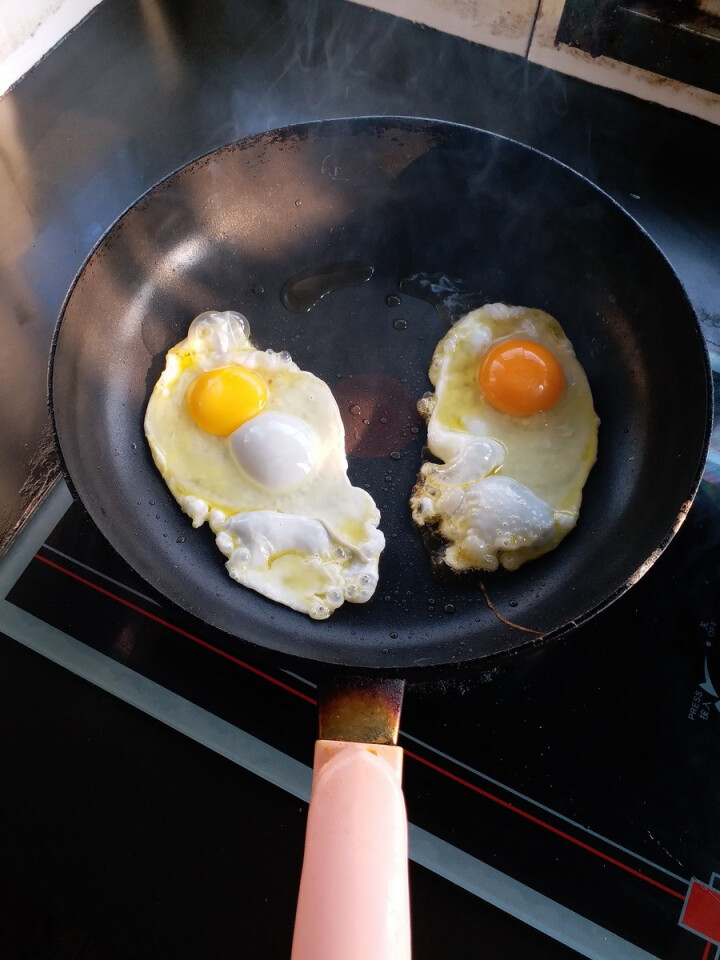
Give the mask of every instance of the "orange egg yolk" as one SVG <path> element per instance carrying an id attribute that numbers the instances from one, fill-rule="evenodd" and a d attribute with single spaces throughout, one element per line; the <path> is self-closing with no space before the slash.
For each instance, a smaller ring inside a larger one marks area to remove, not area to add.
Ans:
<path id="1" fill-rule="evenodd" d="M 207 371 L 198 377 L 190 386 L 187 396 L 188 411 L 198 427 L 213 435 L 227 436 L 264 409 L 267 399 L 267 387 L 264 381 L 254 370 L 238 365 L 234 365 Z"/>
<path id="2" fill-rule="evenodd" d="M 525 416 L 552 408 L 562 396 L 565 385 L 565 378 L 560 364 L 554 355 L 539 343 L 521 339 L 513 339 L 500 342 L 490 349 L 479 365 L 477 375 L 478 384 L 486 400 L 497 410 L 515 416 Z"/>

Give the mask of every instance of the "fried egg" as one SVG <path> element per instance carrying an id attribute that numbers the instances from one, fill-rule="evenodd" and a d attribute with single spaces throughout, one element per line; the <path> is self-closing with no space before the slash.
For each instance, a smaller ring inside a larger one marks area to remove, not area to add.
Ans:
<path id="1" fill-rule="evenodd" d="M 438 462 L 423 462 L 410 502 L 413 520 L 433 544 L 441 544 L 434 557 L 455 571 L 513 569 L 555 548 L 577 523 L 583 487 L 596 458 L 598 422 L 587 377 L 559 323 L 544 311 L 495 303 L 470 312 L 454 324 L 435 349 L 428 376 L 435 389 L 421 400 L 417 408 L 428 424 L 427 449 Z"/>
<path id="2" fill-rule="evenodd" d="M 378 528 L 380 513 L 369 493 L 349 483 L 343 425 L 338 407 L 327 384 L 296 365 L 286 351 L 259 350 L 251 343 L 248 319 L 235 312 L 205 312 L 192 321 L 186 338 L 167 352 L 165 368 L 151 393 L 143 426 L 156 465 L 175 499 L 196 528 L 208 521 L 231 578 L 271 599 L 317 619 L 325 619 L 345 601 L 365 602 L 373 595 L 378 579 L 378 562 L 385 540 Z"/>

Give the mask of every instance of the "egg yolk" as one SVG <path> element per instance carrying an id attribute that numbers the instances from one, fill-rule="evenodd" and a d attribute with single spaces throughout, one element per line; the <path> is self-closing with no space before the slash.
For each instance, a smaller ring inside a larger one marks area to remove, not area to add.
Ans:
<path id="1" fill-rule="evenodd" d="M 478 384 L 486 400 L 497 410 L 515 416 L 525 416 L 552 408 L 557 403 L 564 391 L 565 380 L 561 365 L 553 354 L 539 343 L 521 339 L 513 339 L 500 342 L 490 349 L 478 367 L 477 378 Z"/>
<path id="2" fill-rule="evenodd" d="M 264 409 L 267 399 L 267 387 L 264 381 L 254 370 L 238 365 L 234 365 L 207 371 L 198 377 L 190 386 L 187 396 L 188 411 L 198 427 L 213 435 L 227 436 Z"/>

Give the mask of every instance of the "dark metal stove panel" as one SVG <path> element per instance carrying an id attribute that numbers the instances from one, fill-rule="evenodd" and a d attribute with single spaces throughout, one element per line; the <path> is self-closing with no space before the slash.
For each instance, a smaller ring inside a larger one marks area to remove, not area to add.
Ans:
<path id="1" fill-rule="evenodd" d="M 599 3 L 582 0 L 567 0 L 557 31 L 556 40 L 589 53 L 594 57 L 604 56 L 713 93 L 720 93 L 720 8 L 715 12 L 703 8 L 703 3 L 674 0 L 605 0 Z"/>

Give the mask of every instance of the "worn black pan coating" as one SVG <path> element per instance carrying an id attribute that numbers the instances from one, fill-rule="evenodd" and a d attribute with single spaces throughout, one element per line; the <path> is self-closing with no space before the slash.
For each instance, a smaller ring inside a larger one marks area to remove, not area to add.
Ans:
<path id="1" fill-rule="evenodd" d="M 538 635 L 509 627 L 489 608 L 477 577 L 437 582 L 421 540 L 411 524 L 407 503 L 421 457 L 423 434 L 413 404 L 428 388 L 427 369 L 433 348 L 453 317 L 484 302 L 502 301 L 542 308 L 559 318 L 587 371 L 601 421 L 598 460 L 586 487 L 579 525 L 555 551 L 515 572 L 483 575 L 484 587 L 498 614 L 546 636 L 556 636 L 592 616 L 634 583 L 664 547 L 689 508 L 700 478 L 710 427 L 710 380 L 706 354 L 694 313 L 672 269 L 648 236 L 613 200 L 568 168 L 525 146 L 477 129 L 418 119 L 365 118 L 311 123 L 271 132 L 217 150 L 174 173 L 133 206 L 101 240 L 76 279 L 61 313 L 51 365 L 52 410 L 64 464 L 77 492 L 101 531 L 134 568 L 172 601 L 225 632 L 229 651 L 244 646 L 351 668 L 388 671 L 466 662 L 514 651 L 538 641 Z M 377 593 L 367 605 L 346 604 L 327 621 L 315 622 L 232 583 L 207 527 L 193 531 L 152 464 L 143 433 L 143 412 L 168 348 L 183 337 L 193 316 L 210 308 L 245 312 L 259 347 L 283 350 L 333 386 L 342 409 L 361 406 L 351 433 L 350 476 L 379 503 L 387 541 Z M 284 307 L 281 292 L 289 278 L 350 260 L 375 271 L 368 282 L 331 292 L 306 314 Z"/>

